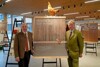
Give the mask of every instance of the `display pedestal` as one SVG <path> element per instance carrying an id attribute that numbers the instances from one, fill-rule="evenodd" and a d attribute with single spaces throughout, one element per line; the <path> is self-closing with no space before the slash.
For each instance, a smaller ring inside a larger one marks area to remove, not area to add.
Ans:
<path id="1" fill-rule="evenodd" d="M 44 67 L 44 64 L 53 63 L 55 63 L 56 65 L 56 67 L 57 67 L 57 58 L 56 57 L 56 61 L 45 61 L 45 59 L 43 57 L 42 63 L 42 67 Z"/>
<path id="2" fill-rule="evenodd" d="M 85 42 L 85 54 L 90 53 L 95 53 L 97 57 L 97 42 Z"/>

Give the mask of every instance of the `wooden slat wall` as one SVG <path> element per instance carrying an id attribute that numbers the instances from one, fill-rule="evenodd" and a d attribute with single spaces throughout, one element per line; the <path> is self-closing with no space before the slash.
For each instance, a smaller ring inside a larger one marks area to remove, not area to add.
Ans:
<path id="1" fill-rule="evenodd" d="M 44 17 L 46 16 L 39 16 L 34 18 L 33 26 L 34 40 L 35 41 L 55 41 L 57 37 L 58 38 L 61 39 L 63 42 L 65 39 L 65 34 L 66 28 L 65 21 L 65 17 L 57 16 L 53 17 L 53 16 Z"/>

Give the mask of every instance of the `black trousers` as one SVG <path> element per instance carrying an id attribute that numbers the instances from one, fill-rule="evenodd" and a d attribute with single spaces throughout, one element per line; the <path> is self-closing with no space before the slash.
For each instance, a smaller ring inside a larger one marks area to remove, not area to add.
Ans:
<path id="1" fill-rule="evenodd" d="M 18 63 L 19 67 L 29 67 L 29 63 L 30 59 L 31 51 L 27 51 L 26 53 L 25 51 L 24 58 L 20 58 L 20 61 Z"/>

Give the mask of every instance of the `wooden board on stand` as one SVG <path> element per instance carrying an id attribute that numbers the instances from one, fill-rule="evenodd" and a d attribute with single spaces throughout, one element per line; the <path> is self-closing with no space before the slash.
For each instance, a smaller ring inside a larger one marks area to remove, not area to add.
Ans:
<path id="1" fill-rule="evenodd" d="M 90 23 L 86 23 L 82 25 L 82 30 L 81 30 L 83 34 L 84 38 L 84 41 L 94 42 L 98 42 L 98 23 L 92 22 Z"/>
<path id="2" fill-rule="evenodd" d="M 33 40 L 34 46 L 34 50 L 35 52 L 33 57 L 42 58 L 43 58 L 42 67 L 44 67 L 44 63 L 56 63 L 56 67 L 57 65 L 57 58 L 59 58 L 60 66 L 61 67 L 61 58 L 62 58 L 67 56 L 66 52 L 67 54 L 65 47 L 65 35 L 66 29 L 65 18 L 67 17 L 63 16 L 36 16 L 35 18 L 34 16 L 34 21 L 32 25 L 33 25 L 33 32 L 34 42 Z M 51 62 L 44 61 L 44 58 L 56 58 L 56 61 L 54 62 L 51 61 Z M 56 39 L 60 39 L 62 42 L 61 44 L 57 43 Z"/>
<path id="3" fill-rule="evenodd" d="M 96 48 L 98 41 L 98 23 L 92 22 L 90 23 L 86 23 L 82 25 L 82 31 L 84 39 L 85 45 L 85 52 L 88 53 L 95 53 L 97 56 L 97 46 Z M 93 51 L 90 51 L 90 49 L 93 49 Z"/>

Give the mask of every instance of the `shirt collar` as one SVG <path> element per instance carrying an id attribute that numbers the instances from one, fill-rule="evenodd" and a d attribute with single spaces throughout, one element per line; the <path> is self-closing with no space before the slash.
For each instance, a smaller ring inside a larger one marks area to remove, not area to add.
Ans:
<path id="1" fill-rule="evenodd" d="M 29 32 L 24 32 L 22 33 L 27 34 Z"/>

